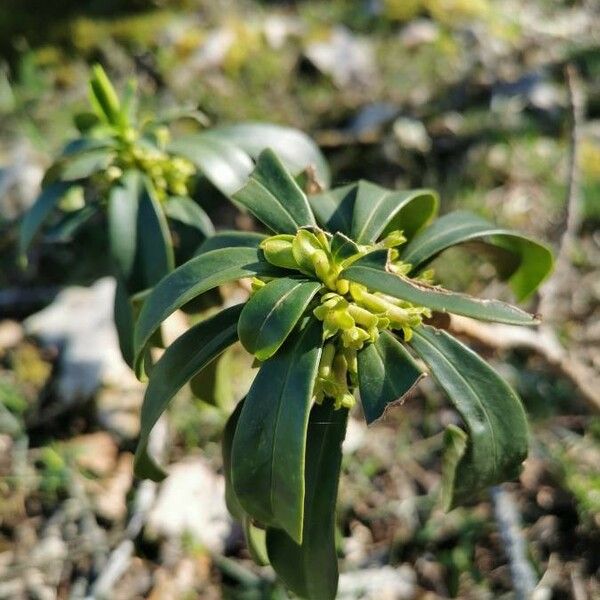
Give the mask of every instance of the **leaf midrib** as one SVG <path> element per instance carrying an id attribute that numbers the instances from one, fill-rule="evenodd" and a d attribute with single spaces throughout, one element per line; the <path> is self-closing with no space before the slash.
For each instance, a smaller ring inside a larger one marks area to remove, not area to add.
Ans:
<path id="1" fill-rule="evenodd" d="M 302 281 L 297 283 L 294 287 L 289 290 L 275 302 L 265 317 L 258 331 L 256 338 L 257 342 L 257 346 L 262 333 L 269 320 L 274 312 L 280 307 L 282 303 L 286 301 L 289 296 L 304 283 L 308 283 L 308 281 Z"/>
<path id="2" fill-rule="evenodd" d="M 274 493 L 273 476 L 275 469 L 276 456 L 274 451 L 275 449 L 275 442 L 278 437 L 278 432 L 280 424 L 280 420 L 283 404 L 282 400 L 288 387 L 289 376 L 292 369 L 296 366 L 294 360 L 290 360 L 287 367 L 283 383 L 278 399 L 278 403 L 274 431 L 271 441 L 270 447 L 271 453 L 271 466 L 269 472 L 269 499 L 271 511 L 273 513 L 274 499 Z M 302 332 L 294 348 L 295 349 L 299 347 L 310 328 L 310 322 Z M 304 474 L 305 462 L 305 456 L 303 456 L 301 461 L 302 471 L 302 478 Z M 304 518 L 304 495 L 301 504 L 301 509 L 302 515 Z"/>
<path id="3" fill-rule="evenodd" d="M 277 197 L 265 186 L 262 182 L 255 178 L 252 180 L 265 191 L 270 197 L 274 199 L 276 204 L 282 211 L 291 221 L 293 227 L 297 229 L 303 226 L 303 224 L 298 223 L 291 213 L 289 211 L 285 205 L 279 201 Z"/>
<path id="4" fill-rule="evenodd" d="M 433 243 L 446 236 L 460 232 L 463 236 L 465 231 L 469 232 L 468 237 L 460 239 L 460 242 L 450 242 L 450 246 L 460 243 L 467 241 L 471 236 L 496 235 L 515 235 L 507 230 L 500 228 L 492 228 L 469 231 L 472 228 L 462 225 L 452 230 L 444 229 L 435 235 L 428 238 L 425 242 L 420 245 L 416 244 L 416 250 L 408 247 L 405 249 L 410 251 L 403 255 L 403 259 L 409 261 L 411 253 L 414 254 L 423 248 L 426 248 Z M 425 259 L 421 259 L 420 262 L 429 258 L 429 255 Z M 448 248 L 449 246 L 445 246 L 442 250 Z"/>

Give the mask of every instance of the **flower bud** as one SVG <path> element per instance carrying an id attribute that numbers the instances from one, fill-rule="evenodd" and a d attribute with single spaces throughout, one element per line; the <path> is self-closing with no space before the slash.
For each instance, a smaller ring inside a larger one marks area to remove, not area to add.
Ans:
<path id="1" fill-rule="evenodd" d="M 320 377 L 325 378 L 330 377 L 331 373 L 332 364 L 335 356 L 336 350 L 334 344 L 330 343 L 324 346 L 321 357 L 319 365 L 318 372 Z"/>
<path id="2" fill-rule="evenodd" d="M 395 230 L 391 232 L 382 240 L 381 245 L 386 248 L 393 248 L 401 245 L 407 241 L 401 230 Z"/>
<path id="3" fill-rule="evenodd" d="M 322 281 L 331 289 L 336 289 L 336 284 L 335 273 L 324 250 L 315 250 L 311 256 L 311 260 L 316 276 Z"/>
<path id="4" fill-rule="evenodd" d="M 339 294 L 344 295 L 348 294 L 349 293 L 350 283 L 348 280 L 342 279 L 338 279 L 336 282 L 336 290 Z"/>
<path id="5" fill-rule="evenodd" d="M 324 250 L 318 238 L 311 232 L 305 229 L 300 229 L 294 237 L 292 245 L 294 258 L 302 270 L 308 273 L 315 273 L 315 268 L 312 259 L 313 254 L 317 251 L 323 252 Z"/>
<path id="6" fill-rule="evenodd" d="M 252 293 L 255 293 L 264 287 L 266 284 L 264 281 L 254 276 L 251 280 L 251 289 Z"/>
<path id="7" fill-rule="evenodd" d="M 260 247 L 263 251 L 266 260 L 273 265 L 290 269 L 299 269 L 299 265 L 295 259 L 292 248 L 292 244 L 294 236 L 286 234 L 282 234 L 268 237 L 260 243 Z"/>
<path id="8" fill-rule="evenodd" d="M 368 332 L 361 328 L 356 326 L 351 328 L 342 330 L 341 335 L 342 344 L 346 348 L 352 348 L 358 350 L 362 348 L 365 342 L 370 341 L 371 336 Z"/>
<path id="9" fill-rule="evenodd" d="M 366 328 L 370 328 L 376 326 L 379 320 L 378 316 L 367 310 L 353 303 L 349 305 L 349 312 L 356 322 L 357 323 L 366 327 Z"/>

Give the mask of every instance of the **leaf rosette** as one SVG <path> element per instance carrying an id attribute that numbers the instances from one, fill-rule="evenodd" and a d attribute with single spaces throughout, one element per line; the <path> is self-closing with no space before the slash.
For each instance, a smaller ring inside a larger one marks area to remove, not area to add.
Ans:
<path id="1" fill-rule="evenodd" d="M 171 126 L 176 121 L 192 121 L 196 130 L 206 125 L 202 114 L 194 110 L 181 111 L 152 119 L 139 113 L 135 81 L 131 80 L 120 97 L 102 67 L 94 66 L 89 84 L 90 111 L 76 115 L 74 120 L 80 136 L 67 143 L 59 157 L 45 174 L 41 194 L 22 220 L 19 241 L 19 251 L 24 264 L 31 244 L 45 225 L 49 240 L 63 242 L 72 239 L 82 228 L 100 223 L 108 230 L 108 251 L 117 281 L 114 312 L 122 355 L 130 365 L 133 360 L 133 326 L 138 308 L 137 295 L 150 289 L 178 265 L 189 259 L 201 243 L 214 234 L 213 224 L 196 197 L 197 182 L 206 180 L 223 195 L 228 196 L 247 181 L 259 153 L 268 145 L 284 150 L 284 163 L 296 174 L 310 165 L 316 165 L 316 176 L 325 187 L 329 182 L 329 171 L 320 151 L 308 137 L 296 130 L 265 123 L 244 123 L 205 129 L 172 139 Z"/>
<path id="2" fill-rule="evenodd" d="M 149 431 L 178 390 L 237 340 L 260 361 L 260 369 L 244 400 L 237 406 L 226 427 L 223 444 L 228 506 L 235 516 L 252 525 L 246 530 L 266 529 L 266 554 L 278 574 L 295 595 L 321 600 L 335 597 L 338 576 L 335 546 L 335 506 L 347 416 L 358 394 L 368 424 L 380 419 L 388 407 L 405 397 L 427 370 L 459 411 L 465 427 L 447 430 L 441 496 L 447 508 L 464 501 L 478 491 L 516 475 L 527 452 L 527 421 L 517 395 L 484 360 L 447 332 L 427 324 L 434 311 L 517 325 L 535 325 L 536 317 L 512 305 L 494 300 L 483 300 L 434 285 L 430 262 L 450 246 L 475 241 L 511 259 L 500 273 L 520 299 L 530 295 L 551 270 L 552 256 L 545 247 L 514 232 L 498 228 L 469 213 L 453 213 L 436 220 L 438 197 L 430 190 L 391 191 L 364 181 L 308 197 L 272 150 L 262 152 L 248 181 L 232 197 L 270 230 L 270 234 L 222 232 L 209 239 L 193 258 L 161 280 L 144 302 L 135 330 L 135 364 L 139 377 L 145 373 L 144 359 L 150 341 L 166 317 L 200 294 L 234 279 L 251 278 L 252 290 L 249 300 L 198 323 L 173 343 L 152 369 L 142 411 L 142 431 L 134 465 L 138 476 L 160 480 L 165 474 L 147 452 Z"/>

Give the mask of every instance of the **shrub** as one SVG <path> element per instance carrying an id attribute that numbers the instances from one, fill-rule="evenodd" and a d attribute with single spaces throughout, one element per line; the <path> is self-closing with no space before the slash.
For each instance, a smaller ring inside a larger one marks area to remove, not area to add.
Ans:
<path id="1" fill-rule="evenodd" d="M 249 181 L 232 196 L 271 231 L 271 235 L 225 231 L 210 238 L 200 248 L 196 256 L 161 280 L 145 301 L 135 329 L 135 368 L 143 378 L 148 345 L 166 316 L 204 292 L 232 280 L 251 277 L 253 291 L 248 301 L 229 308 L 195 325 L 172 344 L 152 368 L 142 411 L 141 437 L 135 459 L 136 475 L 160 480 L 165 473 L 147 453 L 149 433 L 175 392 L 237 340 L 260 361 L 260 370 L 246 396 L 231 415 L 222 438 L 227 501 L 231 513 L 244 522 L 250 548 L 258 560 L 268 560 L 285 584 L 300 597 L 322 600 L 335 597 L 338 574 L 334 537 L 335 505 L 347 417 L 358 390 L 366 422 L 376 422 L 390 405 L 402 399 L 428 370 L 461 415 L 466 429 L 450 426 L 446 431 L 441 498 L 447 508 L 463 502 L 481 489 L 516 476 L 527 453 L 527 421 L 517 395 L 487 363 L 446 331 L 434 327 L 436 313 L 449 313 L 515 325 L 535 325 L 536 317 L 504 302 L 478 299 L 433 285 L 429 262 L 450 246 L 477 241 L 493 257 L 518 299 L 529 297 L 553 266 L 550 252 L 537 242 L 462 211 L 433 220 L 438 210 L 438 196 L 429 190 L 391 191 L 364 181 L 308 197 L 270 149 L 261 154 Z"/>

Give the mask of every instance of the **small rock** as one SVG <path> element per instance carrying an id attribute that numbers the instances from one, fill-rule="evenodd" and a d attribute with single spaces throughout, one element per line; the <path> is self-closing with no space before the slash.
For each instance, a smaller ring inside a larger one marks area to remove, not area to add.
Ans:
<path id="1" fill-rule="evenodd" d="M 100 390 L 95 399 L 96 409 L 96 415 L 99 425 L 123 440 L 134 440 L 139 434 L 140 424 L 139 417 L 144 391 L 143 386 L 136 381 L 131 387 L 125 388 L 106 387 Z"/>
<path id="2" fill-rule="evenodd" d="M 115 282 L 113 278 L 107 277 L 99 280 L 90 287 L 70 287 L 61 292 L 49 306 L 28 318 L 24 323 L 25 332 L 40 339 L 44 345 L 58 347 L 61 351 L 58 378 L 58 395 L 63 403 L 70 404 L 78 399 L 92 396 L 101 385 L 113 385 L 120 388 L 139 385 L 134 375 L 122 358 L 119 348 L 117 334 L 113 319 L 113 302 L 115 290 Z"/>
<path id="3" fill-rule="evenodd" d="M 364 421 L 353 418 L 349 418 L 347 427 L 346 436 L 342 445 L 342 450 L 344 454 L 351 454 L 357 451 L 363 446 L 367 432 L 367 427 Z"/>
<path id="4" fill-rule="evenodd" d="M 273 14 L 265 17 L 263 24 L 263 29 L 266 41 L 269 46 L 274 49 L 281 49 L 290 36 L 298 36 L 302 34 L 304 29 L 302 21 L 299 19 L 283 15 Z"/>
<path id="5" fill-rule="evenodd" d="M 372 45 L 368 40 L 357 37 L 346 28 L 342 26 L 332 28 L 328 39 L 309 42 L 305 49 L 305 55 L 321 72 L 331 77 L 336 85 L 343 87 L 353 85 L 366 86 L 372 84 L 376 76 L 376 63 L 374 50 Z"/>
<path id="6" fill-rule="evenodd" d="M 411 150 L 415 150 L 422 153 L 428 152 L 431 148 L 431 140 L 423 123 L 417 120 L 404 117 L 396 119 L 393 125 L 393 132 L 401 148 Z"/>
<path id="7" fill-rule="evenodd" d="M 352 120 L 346 130 L 349 133 L 358 137 L 379 132 L 383 126 L 388 125 L 397 115 L 399 110 L 394 104 L 378 102 L 364 106 Z"/>
<path id="8" fill-rule="evenodd" d="M 232 28 L 223 27 L 210 33 L 204 42 L 192 56 L 187 64 L 187 68 L 193 71 L 205 71 L 211 69 L 219 68 L 223 63 L 231 47 L 235 41 L 235 34 Z"/>
<path id="9" fill-rule="evenodd" d="M 168 476 L 161 486 L 157 500 L 148 518 L 147 531 L 152 535 L 171 537 L 180 537 L 187 533 L 212 552 L 223 552 L 226 540 L 230 535 L 232 522 L 226 507 L 224 497 L 224 478 L 213 471 L 203 458 L 191 458 L 170 466 Z"/>
<path id="10" fill-rule="evenodd" d="M 425 19 L 416 19 L 404 27 L 400 33 L 400 39 L 405 48 L 409 49 L 413 49 L 425 44 L 431 43 L 437 40 L 439 33 L 439 26 L 431 20 Z"/>
<path id="11" fill-rule="evenodd" d="M 349 600 L 353 599 L 368 600 L 409 600 L 415 597 L 416 591 L 416 576 L 410 565 L 402 565 L 398 567 L 386 566 L 379 568 L 372 568 L 348 573 L 344 573 L 340 576 L 337 600 Z"/>
<path id="12" fill-rule="evenodd" d="M 106 475 L 114 471 L 116 463 L 118 451 L 116 444 L 111 435 L 105 432 L 96 432 L 75 437 L 67 443 L 67 448 L 74 453 L 74 460 L 78 467 L 89 471 L 98 476 Z"/>
<path id="13" fill-rule="evenodd" d="M 10 320 L 2 320 L 0 323 L 0 353 L 4 350 L 15 346 L 21 342 L 24 336 L 23 329 L 21 325 L 18 322 Z"/>
<path id="14" fill-rule="evenodd" d="M 133 467 L 133 455 L 126 453 L 120 456 L 113 474 L 106 482 L 102 482 L 102 490 L 95 498 L 95 505 L 97 513 L 103 518 L 114 522 L 123 520 L 127 513 L 127 506 L 126 497 L 132 483 Z"/>

